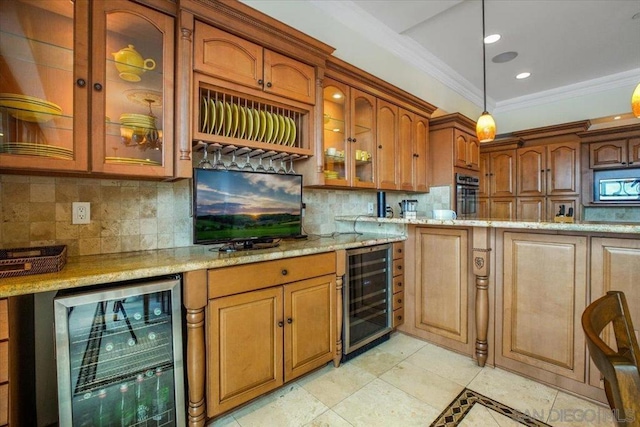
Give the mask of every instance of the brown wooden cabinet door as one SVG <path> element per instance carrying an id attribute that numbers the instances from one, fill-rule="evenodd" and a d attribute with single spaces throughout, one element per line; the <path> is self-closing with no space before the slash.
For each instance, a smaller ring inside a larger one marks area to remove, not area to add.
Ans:
<path id="1" fill-rule="evenodd" d="M 354 172 L 352 179 L 352 185 L 356 187 L 367 188 L 375 188 L 375 166 L 377 150 L 376 145 L 376 98 L 371 95 L 350 87 L 351 101 L 351 136 L 352 147 L 350 153 L 352 160 L 350 163 Z M 357 158 L 359 152 L 361 157 Z"/>
<path id="2" fill-rule="evenodd" d="M 207 365 L 207 416 L 212 417 L 252 399 L 283 384 L 283 290 L 281 286 L 210 300 L 207 308 L 208 336 Z"/>
<path id="3" fill-rule="evenodd" d="M 429 178 L 428 180 L 430 163 L 429 156 L 429 122 L 427 118 L 416 115 L 415 128 L 415 136 L 414 151 L 415 155 L 414 160 L 415 182 L 415 191 L 420 192 L 429 192 Z"/>
<path id="4" fill-rule="evenodd" d="M 627 140 L 614 140 L 616 141 L 611 141 L 592 143 L 589 146 L 590 169 L 598 169 L 615 167 L 619 167 L 623 165 L 623 162 L 626 162 L 628 157 L 627 152 Z"/>
<path id="5" fill-rule="evenodd" d="M 262 88 L 262 83 L 257 82 L 263 79 L 263 48 L 260 46 L 206 24 L 196 21 L 194 35 L 194 70 L 226 80 L 255 88 Z"/>
<path id="6" fill-rule="evenodd" d="M 454 166 L 464 168 L 466 169 L 468 166 L 468 149 L 469 145 L 470 135 L 464 132 L 454 129 Z"/>
<path id="7" fill-rule="evenodd" d="M 636 336 L 640 339 L 640 289 L 638 285 L 638 277 L 640 277 L 640 239 L 605 238 L 593 237 L 591 244 L 591 294 L 590 303 L 603 296 L 609 291 L 621 291 L 625 293 Z M 603 387 L 600 373 L 596 367 L 591 363 L 589 383 L 594 386 Z M 615 349 L 614 338 L 607 328 L 602 338 Z"/>
<path id="8" fill-rule="evenodd" d="M 398 117 L 398 106 L 385 101 L 378 99 L 377 104 L 377 142 L 378 146 L 376 164 L 377 184 L 377 188 L 383 190 L 394 190 L 398 188 L 397 181 L 397 165 Z"/>
<path id="9" fill-rule="evenodd" d="M 489 217 L 492 219 L 503 220 L 512 220 L 516 219 L 516 197 L 508 197 L 506 198 L 491 198 L 490 203 L 490 213 Z"/>
<path id="10" fill-rule="evenodd" d="M 490 203 L 491 199 L 486 197 L 483 197 L 478 199 L 478 219 L 486 219 L 490 218 Z"/>
<path id="11" fill-rule="evenodd" d="M 515 150 L 507 150 L 490 153 L 490 197 L 500 197 L 515 196 L 516 165 L 515 164 Z"/>
<path id="12" fill-rule="evenodd" d="M 480 171 L 480 144 L 478 140 L 475 136 L 469 137 L 469 141 L 467 149 L 467 161 L 468 169 L 476 171 Z"/>
<path id="13" fill-rule="evenodd" d="M 579 194 L 580 170 L 580 143 L 564 143 L 552 144 L 547 146 L 547 161 L 546 194 L 550 196 L 554 195 Z"/>
<path id="14" fill-rule="evenodd" d="M 309 104 L 315 104 L 315 71 L 313 67 L 277 53 L 265 49 L 263 54 L 264 62 L 264 91 Z"/>
<path id="15" fill-rule="evenodd" d="M 546 217 L 546 205 L 545 197 L 517 197 L 517 210 L 516 217 L 518 221 L 543 221 Z"/>
<path id="16" fill-rule="evenodd" d="M 407 191 L 414 191 L 414 158 L 415 116 L 414 114 L 399 107 L 398 116 L 398 143 L 399 179 L 399 189 Z"/>
<path id="17" fill-rule="evenodd" d="M 349 186 L 349 176 L 355 162 L 352 144 L 350 117 L 349 96 L 349 87 L 343 83 L 330 79 L 325 79 L 323 90 L 323 151 L 324 155 L 323 170 L 325 174 L 325 183 L 334 186 Z"/>
<path id="18" fill-rule="evenodd" d="M 537 146 L 517 149 L 517 196 L 545 196 L 545 177 L 548 175 L 546 171 L 547 167 L 546 162 L 545 147 Z"/>
<path id="19" fill-rule="evenodd" d="M 557 385 L 559 376 L 581 382 L 585 381 L 585 341 L 580 319 L 586 305 L 587 287 L 587 238 L 583 236 L 547 235 L 530 233 L 504 232 L 504 247 L 498 259 L 503 279 L 496 292 L 496 366 L 501 366 Z"/>
<path id="20" fill-rule="evenodd" d="M 628 141 L 628 165 L 634 167 L 640 167 L 640 138 L 633 138 Z"/>
<path id="21" fill-rule="evenodd" d="M 468 248 L 469 235 L 467 229 L 448 229 L 424 227 L 417 227 L 415 240 L 416 268 L 415 299 L 412 303 L 415 308 L 415 328 L 420 331 L 421 335 L 434 342 L 470 354 L 471 348 L 468 320 L 469 307 Z"/>
<path id="22" fill-rule="evenodd" d="M 335 275 L 327 275 L 290 284 L 284 285 L 284 380 L 287 382 L 331 361 L 335 354 L 335 333 L 336 329 L 335 320 L 335 300 L 336 296 L 335 285 Z"/>
<path id="23" fill-rule="evenodd" d="M 481 197 L 490 197 L 490 157 L 489 153 L 482 153 L 479 157 L 479 167 L 480 173 L 479 177 L 480 179 L 480 184 L 478 196 Z"/>

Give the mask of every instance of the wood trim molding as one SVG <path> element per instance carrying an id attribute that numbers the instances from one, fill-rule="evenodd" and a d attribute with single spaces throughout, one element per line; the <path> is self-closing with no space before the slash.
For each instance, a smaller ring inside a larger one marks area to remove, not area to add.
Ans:
<path id="1" fill-rule="evenodd" d="M 586 131 L 592 123 L 588 120 L 578 121 L 559 124 L 555 125 L 512 132 L 510 136 L 518 137 L 526 141 L 534 139 L 538 139 L 569 134 L 575 134 Z"/>
<path id="2" fill-rule="evenodd" d="M 452 128 L 452 127 L 471 133 L 475 133 L 476 122 L 468 117 L 460 113 L 454 113 L 436 117 L 430 120 L 430 131 L 446 128 Z"/>
<path id="3" fill-rule="evenodd" d="M 287 25 L 236 0 L 181 0 L 181 8 L 191 11 L 202 21 L 234 34 L 238 36 L 285 55 L 294 57 L 303 62 L 316 66 L 324 67 L 326 58 L 334 52 L 334 48 Z"/>
<path id="4" fill-rule="evenodd" d="M 597 142 L 615 139 L 625 139 L 640 136 L 640 124 L 635 124 L 626 126 L 611 128 L 603 128 L 595 130 L 583 132 L 578 134 L 583 142 Z"/>

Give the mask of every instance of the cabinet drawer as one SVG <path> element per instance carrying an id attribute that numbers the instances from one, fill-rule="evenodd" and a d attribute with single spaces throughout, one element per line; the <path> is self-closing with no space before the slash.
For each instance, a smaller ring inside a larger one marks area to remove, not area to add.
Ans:
<path id="1" fill-rule="evenodd" d="M 402 259 L 404 256 L 404 242 L 397 242 L 393 243 L 393 259 Z"/>
<path id="2" fill-rule="evenodd" d="M 402 308 L 403 308 L 404 304 L 404 291 L 396 293 L 393 294 L 392 307 L 394 313 L 398 310 Z"/>
<path id="3" fill-rule="evenodd" d="M 393 277 L 393 293 L 396 293 L 404 290 L 404 275 L 401 275 Z"/>
<path id="4" fill-rule="evenodd" d="M 393 277 L 398 276 L 403 274 L 404 272 L 404 259 L 394 259 L 393 262 Z"/>
<path id="5" fill-rule="evenodd" d="M 8 338 L 8 301 L 5 297 L 5 299 L 0 299 L 0 340 Z"/>
<path id="6" fill-rule="evenodd" d="M 395 328 L 403 324 L 404 322 L 404 308 L 399 308 L 398 310 L 394 310 L 393 312 L 392 327 Z"/>
<path id="7" fill-rule="evenodd" d="M 335 251 L 321 254 L 270 261 L 213 269 L 208 271 L 208 295 L 210 299 L 264 288 L 324 275 L 335 273 L 336 269 Z"/>
<path id="8" fill-rule="evenodd" d="M 9 384 L 0 385 L 0 426 L 4 426 L 4 425 L 8 424 L 8 410 L 9 388 Z"/>
<path id="9" fill-rule="evenodd" d="M 9 341 L 4 341 L 0 343 L 0 383 L 7 382 L 9 381 L 8 372 L 8 355 Z"/>

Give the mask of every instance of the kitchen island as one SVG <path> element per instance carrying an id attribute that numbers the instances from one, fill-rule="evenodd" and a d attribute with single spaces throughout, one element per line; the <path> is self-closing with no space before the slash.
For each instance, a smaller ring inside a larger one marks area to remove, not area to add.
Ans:
<path id="1" fill-rule="evenodd" d="M 383 219 L 359 216 L 336 217 L 343 229 L 404 228 L 407 238 L 405 245 L 405 323 L 398 329 L 477 359 L 479 366 L 487 364 L 502 367 L 583 396 L 605 402 L 600 373 L 590 361 L 581 326 L 581 314 L 587 305 L 610 290 L 620 290 L 626 294 L 636 330 L 640 322 L 640 287 L 637 282 L 640 272 L 640 224 L 580 222 L 570 223 L 525 222 L 483 220 Z M 613 338 L 605 333 L 605 341 Z"/>

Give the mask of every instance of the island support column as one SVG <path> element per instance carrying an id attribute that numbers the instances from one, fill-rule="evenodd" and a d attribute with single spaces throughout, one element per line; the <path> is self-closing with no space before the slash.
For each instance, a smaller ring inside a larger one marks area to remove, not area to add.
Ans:
<path id="1" fill-rule="evenodd" d="M 487 339 L 489 320 L 489 289 L 490 261 L 490 234 L 488 228 L 480 227 L 473 228 L 473 270 L 475 277 L 476 286 L 475 307 L 476 338 L 475 349 L 478 364 L 481 368 L 485 365 L 488 355 L 488 343 Z"/>
<path id="2" fill-rule="evenodd" d="M 187 421 L 189 427 L 204 427 L 206 419 L 205 390 L 206 365 L 205 344 L 205 310 L 207 303 L 207 270 L 198 270 L 184 273 L 183 288 L 183 304 L 186 309 L 187 351 L 185 364 L 186 368 L 188 390 L 186 392 L 188 404 Z"/>

